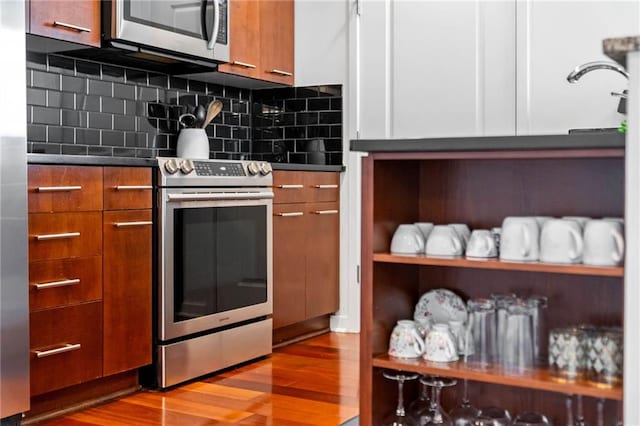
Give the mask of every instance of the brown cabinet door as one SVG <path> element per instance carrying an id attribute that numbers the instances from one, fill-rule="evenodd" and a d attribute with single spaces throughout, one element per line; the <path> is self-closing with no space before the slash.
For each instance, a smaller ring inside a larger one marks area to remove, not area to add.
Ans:
<path id="1" fill-rule="evenodd" d="M 102 373 L 102 341 L 101 337 L 102 311 L 102 302 L 92 302 L 30 313 L 30 361 L 31 395 L 37 395 L 101 377 Z"/>
<path id="2" fill-rule="evenodd" d="M 294 171 L 274 171 L 273 174 L 274 200 L 273 199 L 274 204 L 291 203 L 300 203 L 305 201 L 308 196 L 305 189 L 306 172 Z"/>
<path id="3" fill-rule="evenodd" d="M 339 206 L 337 202 L 330 203 L 308 203 L 305 213 L 307 215 L 306 250 L 307 254 L 306 265 L 306 318 L 312 318 L 337 311 L 339 307 Z"/>
<path id="4" fill-rule="evenodd" d="M 31 0 L 30 5 L 29 20 L 31 33 L 52 38 L 99 47 L 100 43 L 100 0 L 77 0 L 73 2 L 48 0 Z"/>
<path id="5" fill-rule="evenodd" d="M 102 251 L 102 212 L 84 212 L 80 213 L 32 213 L 28 214 L 29 244 L 29 261 L 51 259 L 57 259 L 73 257 L 83 257 L 100 255 Z"/>
<path id="6" fill-rule="evenodd" d="M 260 10 L 260 33 L 261 41 L 260 48 L 262 73 L 259 79 L 290 85 L 294 84 L 294 0 L 259 0 Z"/>
<path id="7" fill-rule="evenodd" d="M 105 212 L 103 229 L 104 243 L 103 299 L 104 303 L 104 361 L 103 370 L 105 376 L 146 365 L 151 362 L 151 327 L 152 315 L 151 296 L 152 242 L 151 209 L 110 212 Z"/>
<path id="8" fill-rule="evenodd" d="M 104 210 L 144 209 L 148 209 L 152 207 L 152 172 L 151 168 L 141 167 L 104 167 Z"/>
<path id="9" fill-rule="evenodd" d="M 33 262 L 29 263 L 29 291 L 30 311 L 34 311 L 71 304 L 98 300 L 102 300 L 102 256 L 93 256 L 91 257 L 62 259 Z"/>
<path id="10" fill-rule="evenodd" d="M 337 172 L 305 172 L 305 184 L 306 200 L 312 202 L 320 202 L 339 201 L 339 182 L 340 174 Z"/>
<path id="11" fill-rule="evenodd" d="M 230 63 L 226 64 L 220 64 L 218 70 L 222 72 L 253 78 L 260 78 L 260 41 L 259 2 L 254 0 L 231 0 L 230 5 L 231 26 L 230 33 L 232 41 L 230 55 Z"/>
<path id="12" fill-rule="evenodd" d="M 277 328 L 306 320 L 305 307 L 305 286 L 306 266 L 305 241 L 308 237 L 306 230 L 306 215 L 304 211 L 304 204 L 278 204 L 273 207 L 274 214 L 273 221 L 273 327 Z"/>
<path id="13" fill-rule="evenodd" d="M 67 166 L 33 165 L 28 166 L 28 209 L 30 213 L 41 212 L 84 211 L 102 210 L 103 204 L 102 186 L 103 182 L 103 167 Z M 46 0 L 38 2 L 47 4 Z"/>

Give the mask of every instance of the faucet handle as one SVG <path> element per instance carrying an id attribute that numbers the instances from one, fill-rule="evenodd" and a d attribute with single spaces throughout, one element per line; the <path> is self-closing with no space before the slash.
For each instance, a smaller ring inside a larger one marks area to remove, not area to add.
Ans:
<path id="1" fill-rule="evenodd" d="M 628 96 L 627 91 L 626 89 L 623 93 L 615 92 L 611 92 L 611 96 L 623 98 L 621 99 L 627 99 Z"/>

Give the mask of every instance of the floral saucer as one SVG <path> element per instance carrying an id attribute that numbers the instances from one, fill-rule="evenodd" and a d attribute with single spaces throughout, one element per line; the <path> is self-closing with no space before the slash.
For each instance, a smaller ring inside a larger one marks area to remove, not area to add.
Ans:
<path id="1" fill-rule="evenodd" d="M 457 295 L 448 289 L 433 289 L 422 295 L 415 308 L 414 315 L 414 320 L 418 321 L 428 319 L 431 324 L 441 323 L 446 324 L 450 321 L 460 321 L 466 325 L 468 313 L 464 301 Z"/>

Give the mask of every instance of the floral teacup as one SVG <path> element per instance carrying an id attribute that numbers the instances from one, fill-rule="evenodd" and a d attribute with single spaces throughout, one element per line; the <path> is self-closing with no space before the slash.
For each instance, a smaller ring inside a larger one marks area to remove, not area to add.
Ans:
<path id="1" fill-rule="evenodd" d="M 394 328 L 391 334 L 388 353 L 392 356 L 406 358 L 416 358 L 421 356 L 424 351 L 424 344 L 417 327 L 414 321 L 410 320 L 400 320 Z"/>
<path id="2" fill-rule="evenodd" d="M 425 348 L 423 357 L 427 360 L 439 362 L 450 362 L 458 360 L 458 350 L 456 340 L 454 336 L 451 332 L 447 324 L 438 323 L 433 325 L 425 340 Z"/>

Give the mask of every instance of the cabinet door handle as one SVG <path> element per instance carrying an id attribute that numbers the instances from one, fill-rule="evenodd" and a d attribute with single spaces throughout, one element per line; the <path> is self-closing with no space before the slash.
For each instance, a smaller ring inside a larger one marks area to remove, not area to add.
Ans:
<path id="1" fill-rule="evenodd" d="M 329 215 L 338 214 L 339 211 L 337 210 L 317 210 L 312 212 L 315 214 L 322 215 Z"/>
<path id="2" fill-rule="evenodd" d="M 61 347 L 49 350 L 43 351 L 33 350 L 37 358 L 41 358 L 50 356 L 62 353 L 78 350 L 81 348 L 81 344 L 66 344 Z"/>
<path id="3" fill-rule="evenodd" d="M 290 72 L 285 71 L 277 69 L 273 69 L 269 71 L 269 72 L 273 74 L 276 74 L 284 76 L 291 76 L 294 75 Z"/>
<path id="4" fill-rule="evenodd" d="M 300 184 L 286 184 L 282 185 L 278 185 L 275 187 L 282 189 L 300 189 L 304 188 L 304 185 Z"/>
<path id="5" fill-rule="evenodd" d="M 314 188 L 321 189 L 337 189 L 339 185 L 335 184 L 317 184 L 319 185 L 314 185 Z"/>
<path id="6" fill-rule="evenodd" d="M 37 283 L 33 285 L 37 290 L 66 286 L 74 285 L 80 283 L 80 279 L 64 279 L 64 280 L 42 283 Z"/>
<path id="7" fill-rule="evenodd" d="M 152 189 L 152 185 L 118 185 L 114 187 L 117 190 L 148 190 Z"/>
<path id="8" fill-rule="evenodd" d="M 72 191 L 81 190 L 83 186 L 52 186 L 46 187 L 42 186 L 44 187 L 37 187 L 37 191 L 40 192 L 59 192 Z"/>
<path id="9" fill-rule="evenodd" d="M 79 32 L 85 32 L 90 33 L 92 30 L 89 28 L 79 26 L 59 21 L 54 21 L 52 26 L 56 26 L 63 27 L 69 29 L 75 30 Z"/>
<path id="10" fill-rule="evenodd" d="M 129 227 L 131 227 L 151 225 L 154 223 L 151 221 L 133 221 L 131 222 L 117 222 L 113 224 L 118 228 Z"/>
<path id="11" fill-rule="evenodd" d="M 50 234 L 36 235 L 36 239 L 40 241 L 43 240 L 62 239 L 78 237 L 80 236 L 80 232 L 72 232 L 68 233 Z"/>
<path id="12" fill-rule="evenodd" d="M 242 66 L 242 67 L 254 69 L 256 68 L 256 65 L 253 64 L 234 60 L 232 63 L 234 65 Z"/>
<path id="13" fill-rule="evenodd" d="M 302 212 L 284 212 L 280 213 L 277 213 L 276 216 L 285 217 L 289 217 L 302 216 L 305 214 Z"/>

